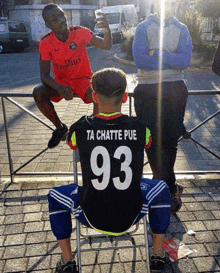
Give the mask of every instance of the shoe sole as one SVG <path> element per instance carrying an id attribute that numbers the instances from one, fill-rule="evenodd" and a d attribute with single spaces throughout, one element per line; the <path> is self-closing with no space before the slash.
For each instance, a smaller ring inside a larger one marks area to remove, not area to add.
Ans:
<path id="1" fill-rule="evenodd" d="M 164 272 L 166 268 L 170 263 L 166 264 L 164 269 L 158 270 L 152 270 L 151 268 L 150 272 L 153 273 L 160 273 Z"/>
<path id="2" fill-rule="evenodd" d="M 171 261 L 169 261 L 169 262 L 165 264 L 165 268 L 160 270 L 152 270 L 151 268 L 150 273 L 160 273 L 164 272 L 167 267 L 171 264 Z"/>
<path id="3" fill-rule="evenodd" d="M 61 139 L 61 141 L 65 141 L 66 139 L 66 137 L 68 133 L 68 130 Z"/>

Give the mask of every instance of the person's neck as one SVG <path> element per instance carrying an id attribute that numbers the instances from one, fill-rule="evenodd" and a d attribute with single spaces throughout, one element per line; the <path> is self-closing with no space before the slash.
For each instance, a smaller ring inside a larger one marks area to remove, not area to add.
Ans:
<path id="1" fill-rule="evenodd" d="M 173 16 L 174 15 L 169 15 L 171 16 L 164 17 L 164 20 L 165 22 L 170 20 Z M 158 13 L 158 19 L 161 20 L 161 17 Z"/>
<path id="2" fill-rule="evenodd" d="M 55 33 L 55 35 L 57 38 L 59 40 L 63 42 L 65 42 L 67 40 L 68 36 L 68 32 L 64 32 L 66 33 Z"/>
<path id="3" fill-rule="evenodd" d="M 108 114 L 112 114 L 117 112 L 118 114 L 118 112 L 121 113 L 121 106 L 102 106 L 104 107 L 100 106 L 99 109 L 99 113 Z"/>

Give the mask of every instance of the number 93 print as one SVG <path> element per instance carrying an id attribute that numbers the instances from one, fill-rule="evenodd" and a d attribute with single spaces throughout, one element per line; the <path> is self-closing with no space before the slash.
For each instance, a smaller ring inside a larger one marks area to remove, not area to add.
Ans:
<path id="1" fill-rule="evenodd" d="M 91 154 L 90 162 L 92 171 L 96 176 L 100 176 L 102 175 L 103 177 L 101 182 L 100 183 L 98 179 L 92 179 L 91 181 L 95 189 L 100 190 L 104 190 L 108 185 L 110 180 L 111 168 L 110 156 L 108 151 L 105 147 L 101 146 L 96 146 L 93 150 Z M 120 181 L 120 177 L 114 177 L 113 179 L 113 183 L 115 187 L 119 190 L 126 190 L 130 185 L 132 180 L 132 176 L 133 174 L 130 165 L 132 161 L 132 153 L 129 147 L 125 146 L 121 146 L 116 149 L 116 150 L 113 156 L 114 158 L 119 159 L 121 158 L 121 154 L 125 156 L 125 160 L 121 164 L 121 171 L 125 172 L 125 177 L 124 181 Z M 100 168 L 97 164 L 97 160 L 99 155 L 101 155 L 103 159 L 103 163 L 101 167 Z"/>

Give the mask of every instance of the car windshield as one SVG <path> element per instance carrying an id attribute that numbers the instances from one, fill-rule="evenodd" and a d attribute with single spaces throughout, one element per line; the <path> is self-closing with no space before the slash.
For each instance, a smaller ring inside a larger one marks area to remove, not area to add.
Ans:
<path id="1" fill-rule="evenodd" d="M 26 32 L 26 28 L 25 28 L 24 24 L 17 22 L 9 22 L 8 24 L 9 28 L 9 32 Z"/>
<path id="2" fill-rule="evenodd" d="M 119 24 L 120 20 L 120 13 L 107 13 L 106 16 L 109 22 L 109 24 Z"/>

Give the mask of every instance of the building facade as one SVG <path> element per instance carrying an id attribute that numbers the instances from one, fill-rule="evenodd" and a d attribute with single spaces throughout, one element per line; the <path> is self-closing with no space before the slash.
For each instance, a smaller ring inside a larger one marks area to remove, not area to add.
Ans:
<path id="1" fill-rule="evenodd" d="M 49 30 L 45 25 L 42 16 L 42 10 L 46 4 L 50 3 L 54 3 L 59 5 L 65 12 L 68 21 L 68 25 L 81 25 L 90 28 L 92 31 L 94 27 L 94 12 L 100 5 L 99 0 L 9 0 L 9 1 L 1 0 L 2 5 L 1 6 L 1 17 L 7 17 L 12 20 L 17 20 L 24 21 L 26 27 L 29 35 L 30 40 L 34 43 L 38 43 L 39 41 Z M 102 4 L 102 0 L 100 1 Z"/>
<path id="2" fill-rule="evenodd" d="M 53 3 L 58 4 L 65 12 L 68 21 L 68 25 L 79 25 L 87 27 L 92 30 L 94 29 L 94 10 L 95 10 L 104 6 L 108 6 L 126 4 L 134 4 L 139 15 L 139 19 L 144 19 L 150 14 L 153 0 L 122 0 L 118 1 L 114 0 L 0 0 L 0 17 L 7 17 L 12 20 L 19 20 L 24 22 L 28 32 L 30 41 L 34 44 L 39 42 L 39 41 L 49 30 L 45 25 L 42 16 L 42 10 L 46 4 Z"/>

